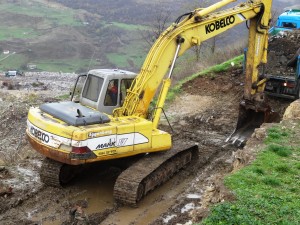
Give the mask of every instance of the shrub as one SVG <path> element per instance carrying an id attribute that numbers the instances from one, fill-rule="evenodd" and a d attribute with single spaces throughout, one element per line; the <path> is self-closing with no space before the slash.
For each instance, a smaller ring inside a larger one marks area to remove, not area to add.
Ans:
<path id="1" fill-rule="evenodd" d="M 287 157 L 292 154 L 291 148 L 287 146 L 283 146 L 276 144 L 270 144 L 267 149 L 270 151 L 274 152 L 275 153 L 280 156 L 285 157 Z"/>

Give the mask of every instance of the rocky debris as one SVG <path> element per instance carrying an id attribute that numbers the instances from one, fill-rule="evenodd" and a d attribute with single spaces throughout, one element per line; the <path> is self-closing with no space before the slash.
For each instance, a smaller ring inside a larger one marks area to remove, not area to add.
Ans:
<path id="1" fill-rule="evenodd" d="M 211 205 L 226 201 L 233 201 L 235 198 L 233 194 L 225 187 L 224 183 L 224 179 L 223 175 L 217 174 L 219 175 L 214 175 L 209 178 L 209 183 L 205 188 L 204 192 L 201 199 L 201 206 L 192 210 L 190 213 L 191 219 L 192 217 L 193 224 L 204 218 L 209 214 Z"/>
<path id="2" fill-rule="evenodd" d="M 8 198 L 7 197 L 13 194 L 13 188 L 9 186 L 10 187 L 4 186 L 0 184 L 0 197 Z"/>
<path id="3" fill-rule="evenodd" d="M 8 169 L 4 166 L 0 166 L 0 179 L 5 179 L 11 177 L 11 175 Z"/>
<path id="4" fill-rule="evenodd" d="M 244 167 L 254 161 L 256 157 L 257 152 L 259 152 L 264 145 L 263 142 L 267 135 L 267 129 L 272 126 L 273 126 L 273 123 L 264 123 L 258 128 L 256 128 L 250 138 L 248 139 L 244 148 L 233 152 L 232 155 L 233 164 L 232 165 L 232 172 L 234 172 Z"/>
<path id="5" fill-rule="evenodd" d="M 9 171 L 5 166 L 0 166 L 0 197 L 3 196 L 6 198 L 7 197 L 13 193 L 13 189 L 12 187 L 8 185 L 3 183 L 3 179 L 7 179 L 12 178 L 12 176 Z"/>
<path id="6" fill-rule="evenodd" d="M 295 56 L 295 54 L 300 47 L 300 31 L 298 30 L 293 31 L 280 32 L 278 35 L 271 37 L 269 41 L 268 52 L 268 59 L 267 63 L 265 67 L 265 73 L 271 75 L 290 75 L 294 73 L 294 67 L 288 67 L 287 65 L 291 59 Z"/>
<path id="7" fill-rule="evenodd" d="M 69 93 L 75 83 L 77 76 L 75 73 L 65 73 L 43 72 L 25 72 L 24 76 L 6 77 L 0 77 L 0 84 L 1 89 L 8 90 L 26 90 L 27 92 L 34 91 L 52 91 L 53 96 L 58 96 L 56 95 L 66 92 L 64 93 Z"/>
<path id="8" fill-rule="evenodd" d="M 300 100 L 295 100 L 297 101 L 292 102 L 287 108 L 283 116 L 283 120 L 292 119 L 300 119 Z"/>
<path id="9" fill-rule="evenodd" d="M 70 222 L 72 223 L 74 223 L 79 224 L 77 223 L 84 224 L 88 224 L 88 219 L 85 213 L 84 212 L 83 207 L 79 205 L 76 204 L 70 211 L 69 214 L 70 212 Z"/>

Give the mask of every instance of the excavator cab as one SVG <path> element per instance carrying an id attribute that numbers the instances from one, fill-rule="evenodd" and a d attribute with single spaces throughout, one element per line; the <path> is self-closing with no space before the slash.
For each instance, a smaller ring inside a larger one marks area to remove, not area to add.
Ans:
<path id="1" fill-rule="evenodd" d="M 123 103 L 127 93 L 127 89 L 129 89 L 133 80 L 136 76 L 135 73 L 123 70 L 113 69 L 96 69 L 94 70 L 90 70 L 87 75 L 79 75 L 75 84 L 71 98 L 71 100 L 79 103 L 82 105 L 86 106 L 111 115 L 113 110 L 118 107 L 121 107 Z M 81 93 L 76 99 L 75 96 L 76 92 Z M 82 86 L 82 83 L 82 77 L 84 77 L 84 82 Z"/>

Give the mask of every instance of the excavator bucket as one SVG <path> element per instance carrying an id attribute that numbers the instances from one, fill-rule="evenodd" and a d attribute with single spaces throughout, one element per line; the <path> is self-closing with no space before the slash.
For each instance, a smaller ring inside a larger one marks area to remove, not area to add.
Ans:
<path id="1" fill-rule="evenodd" d="M 247 140 L 252 134 L 254 131 L 254 129 L 259 127 L 264 123 L 275 122 L 279 122 L 279 118 L 280 118 L 278 113 L 273 111 L 269 105 L 265 105 L 264 107 L 254 107 L 254 103 L 248 104 L 250 103 L 246 104 L 243 100 L 240 104 L 239 108 L 239 112 L 237 124 L 235 129 L 231 134 L 226 140 L 226 142 L 228 142 L 238 147 L 242 148 L 245 144 Z"/>

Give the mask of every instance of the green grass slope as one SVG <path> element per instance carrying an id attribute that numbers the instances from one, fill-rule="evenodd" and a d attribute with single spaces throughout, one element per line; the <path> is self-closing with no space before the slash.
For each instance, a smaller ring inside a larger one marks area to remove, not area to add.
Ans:
<path id="1" fill-rule="evenodd" d="M 268 135 L 265 141 L 266 147 L 258 154 L 257 158 L 251 165 L 244 168 L 232 175 L 226 178 L 225 183 L 236 195 L 237 200 L 233 202 L 228 202 L 220 204 L 214 207 L 211 214 L 202 224 L 258 224 L 281 224 L 292 225 L 300 224 L 300 181 L 299 177 L 300 171 L 300 142 L 298 136 L 300 129 L 300 123 L 286 124 L 289 122 L 283 122 L 282 124 L 274 126 L 268 130 Z"/>

